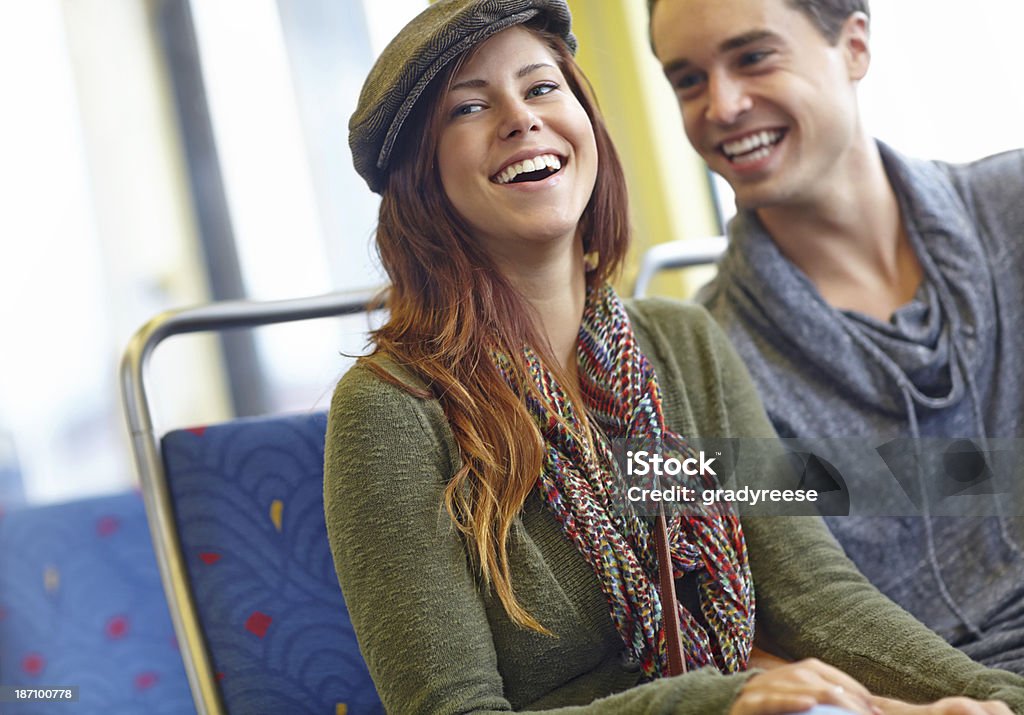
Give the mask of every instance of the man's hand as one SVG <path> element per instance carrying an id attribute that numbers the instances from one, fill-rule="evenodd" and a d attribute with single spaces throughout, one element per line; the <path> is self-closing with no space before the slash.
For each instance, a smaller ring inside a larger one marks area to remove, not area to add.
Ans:
<path id="1" fill-rule="evenodd" d="M 912 705 L 899 701 L 875 696 L 872 700 L 873 704 L 886 715 L 1014 715 L 1007 705 L 999 701 L 977 701 L 963 697 L 954 697 L 942 699 L 931 704 L 921 705 Z"/>

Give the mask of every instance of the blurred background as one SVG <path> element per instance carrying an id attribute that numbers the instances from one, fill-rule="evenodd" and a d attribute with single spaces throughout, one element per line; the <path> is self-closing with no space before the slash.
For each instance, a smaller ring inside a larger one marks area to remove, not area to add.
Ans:
<path id="1" fill-rule="evenodd" d="M 122 491 L 133 486 L 134 476 L 117 391 L 116 368 L 121 352 L 135 329 L 161 310 L 229 298 L 277 299 L 374 286 L 382 281 L 371 246 L 377 201 L 352 170 L 346 128 L 365 74 L 390 37 L 426 4 L 426 0 L 0 0 L 0 453 L 0 509 Z M 1002 0 L 951 0 L 873 0 L 873 65 L 860 96 L 871 132 L 907 154 L 960 161 L 1024 145 L 1023 59 L 1018 51 L 1024 4 Z M 579 60 L 593 82 L 628 171 L 637 241 L 622 287 L 630 286 L 637 256 L 657 242 L 717 235 L 731 210 L 729 193 L 712 180 L 686 144 L 672 94 L 649 51 L 644 0 L 570 0 L 581 45 Z M 315 323 L 236 334 L 229 339 L 181 337 L 158 350 L 152 369 L 158 427 L 165 429 L 265 412 L 325 408 L 334 383 L 364 343 L 365 318 L 354 318 L 338 328 Z M 659 278 L 653 290 L 684 298 L 705 276 Z"/>

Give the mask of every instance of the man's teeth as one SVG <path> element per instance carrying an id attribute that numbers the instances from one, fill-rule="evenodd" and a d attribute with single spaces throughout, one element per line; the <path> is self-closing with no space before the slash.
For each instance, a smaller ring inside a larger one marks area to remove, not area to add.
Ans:
<path id="1" fill-rule="evenodd" d="M 777 130 L 766 130 L 747 136 L 742 139 L 722 144 L 723 151 L 729 160 L 738 163 L 744 163 L 756 161 L 765 157 L 770 153 L 771 149 L 782 137 L 784 132 Z"/>
<path id="2" fill-rule="evenodd" d="M 771 152 L 772 147 L 768 146 L 764 146 L 754 151 L 737 157 L 730 157 L 730 160 L 735 164 L 742 164 L 754 162 L 768 156 Z"/>
<path id="3" fill-rule="evenodd" d="M 561 161 L 557 156 L 550 154 L 543 154 L 537 156 L 532 159 L 527 159 L 508 166 L 500 172 L 494 177 L 494 181 L 499 184 L 507 184 L 520 174 L 533 172 L 546 168 L 556 172 L 561 169 Z"/>

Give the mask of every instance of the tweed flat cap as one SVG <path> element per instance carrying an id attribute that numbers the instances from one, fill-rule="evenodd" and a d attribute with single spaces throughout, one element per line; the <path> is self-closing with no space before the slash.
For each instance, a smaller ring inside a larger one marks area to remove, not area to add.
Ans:
<path id="1" fill-rule="evenodd" d="M 546 21 L 546 28 L 564 39 L 573 53 L 577 43 L 571 32 L 571 15 L 565 0 L 440 0 L 412 20 L 386 47 L 372 69 L 362 89 L 357 108 L 349 121 L 349 142 L 356 170 L 374 192 L 381 193 L 394 144 L 407 117 L 430 81 L 453 60 L 467 50 L 498 32 L 540 17 Z"/>

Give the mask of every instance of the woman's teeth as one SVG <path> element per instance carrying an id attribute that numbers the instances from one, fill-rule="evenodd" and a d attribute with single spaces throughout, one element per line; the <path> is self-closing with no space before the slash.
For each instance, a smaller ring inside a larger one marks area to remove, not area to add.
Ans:
<path id="1" fill-rule="evenodd" d="M 560 158 L 552 154 L 542 154 L 531 159 L 527 159 L 508 166 L 491 179 L 497 184 L 506 184 L 511 182 L 520 175 L 543 171 L 547 174 L 557 172 L 562 166 Z"/>

